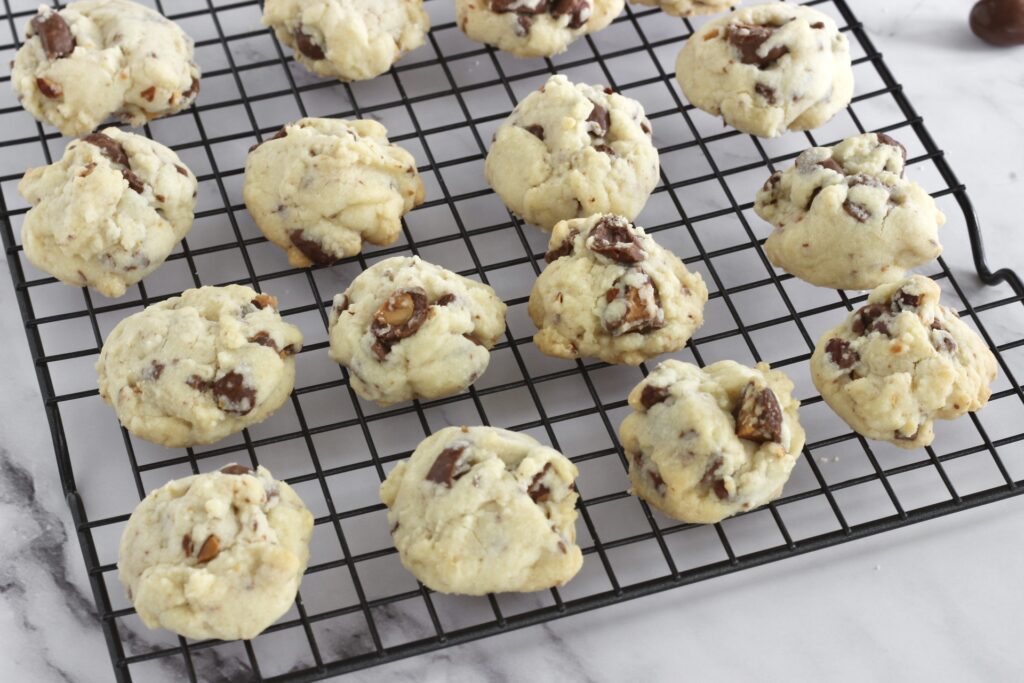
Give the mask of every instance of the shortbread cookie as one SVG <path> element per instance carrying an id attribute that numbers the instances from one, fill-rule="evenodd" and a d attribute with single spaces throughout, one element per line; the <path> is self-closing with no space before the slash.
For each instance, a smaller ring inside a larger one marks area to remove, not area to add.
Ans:
<path id="1" fill-rule="evenodd" d="M 731 6 L 740 4 L 739 0 L 629 0 L 634 4 L 656 6 L 666 13 L 673 16 L 682 17 L 721 13 L 729 10 Z"/>
<path id="2" fill-rule="evenodd" d="M 314 73 L 346 81 L 370 79 L 385 72 L 404 54 L 421 46 L 431 23 L 421 0 L 266 0 L 263 11 L 263 23 L 273 28 L 278 40 L 294 49 L 296 59 Z"/>
<path id="3" fill-rule="evenodd" d="M 275 480 L 264 466 L 254 470 L 234 463 L 218 471 L 173 480 L 151 493 L 134 509 L 122 536 L 118 563 L 119 577 L 141 620 L 150 628 L 163 627 L 190 639 L 252 639 L 285 613 L 294 602 L 308 559 L 314 517 L 289 485 Z"/>
<path id="4" fill-rule="evenodd" d="M 486 370 L 489 360 L 489 351 L 504 332 L 506 307 L 490 287 L 414 257 L 395 257 L 377 263 L 356 277 L 347 290 L 335 297 L 330 319 L 330 356 L 349 369 L 353 389 L 362 397 L 384 406 L 416 398 L 436 398 L 462 392 Z"/>
<path id="5" fill-rule="evenodd" d="M 812 284 L 840 289 L 867 289 L 904 278 L 907 269 L 932 261 L 942 252 L 937 233 L 945 218 L 930 195 L 916 183 L 903 178 L 906 149 L 889 135 L 869 133 L 850 138 L 833 147 L 816 147 L 802 152 L 792 167 L 773 174 L 758 194 L 754 207 L 757 214 L 777 228 L 765 242 L 765 251 L 773 264 Z"/>
<path id="6" fill-rule="evenodd" d="M 563 76 L 555 74 L 542 87 L 525 98 L 498 129 L 485 162 L 485 177 L 509 209 L 527 221 L 548 231 L 561 220 L 601 213 L 616 213 L 632 220 L 639 214 L 658 181 L 659 171 L 658 153 L 651 140 L 651 126 L 640 103 L 604 88 L 572 83 Z"/>
<path id="7" fill-rule="evenodd" d="M 71 142 L 59 162 L 27 171 L 17 188 L 31 205 L 22 228 L 22 240 L 26 258 L 36 267 L 71 285 L 92 286 L 107 297 L 118 297 L 161 265 L 193 225 L 197 180 L 172 150 L 145 137 L 110 128 Z"/>
<path id="8" fill-rule="evenodd" d="M 575 542 L 576 501 L 578 497 L 573 483 L 579 471 L 565 456 L 524 434 L 491 427 L 447 427 L 421 442 L 409 459 L 398 464 L 380 486 L 380 496 L 387 508 L 392 537 L 404 566 L 430 589 L 446 593 L 481 595 L 494 592 L 526 592 L 560 586 L 572 578 L 582 566 L 582 552 Z"/>
<path id="9" fill-rule="evenodd" d="M 721 115 L 727 124 L 747 133 L 764 137 L 775 137 L 789 130 L 808 130 L 823 125 L 850 102 L 853 92 L 853 75 L 847 39 L 827 15 L 808 7 L 786 3 L 770 3 L 739 10 L 725 17 L 708 22 L 688 39 L 677 59 L 676 76 L 685 95 L 694 106 L 713 115 Z"/>
<path id="10" fill-rule="evenodd" d="M 23 106 L 36 118 L 52 125 L 68 136 L 87 134 L 111 115 L 135 127 L 190 106 L 199 93 L 200 71 L 194 60 L 194 43 L 178 25 L 151 9 L 127 0 L 79 0 L 58 11 L 43 5 L 27 26 L 25 42 L 16 54 L 11 75 L 11 82 Z"/>
<path id="11" fill-rule="evenodd" d="M 137 436 L 170 447 L 212 443 L 266 418 L 286 401 L 294 385 L 294 354 L 301 350 L 303 339 L 299 328 L 284 322 L 276 309 L 276 298 L 241 285 L 186 290 L 179 296 L 149 306 L 121 321 L 107 337 L 96 365 L 100 396 L 113 407 L 124 427 Z"/>
<path id="12" fill-rule="evenodd" d="M 458 26 L 470 39 L 497 47 L 518 57 L 537 57 L 552 56 L 566 51 L 571 43 L 582 36 L 605 28 L 621 13 L 625 0 L 455 0 L 456 14 Z"/>
<path id="13" fill-rule="evenodd" d="M 811 372 L 814 383 L 829 406 L 859 434 L 909 449 L 930 445 L 934 439 L 933 424 L 934 419 L 953 419 L 980 409 L 987 403 L 997 371 L 995 357 L 978 335 L 958 317 L 956 311 L 941 305 L 939 285 L 927 278 L 917 274 L 905 280 L 880 286 L 869 295 L 867 305 L 852 313 L 845 322 L 822 335 L 811 358 Z"/>
<path id="14" fill-rule="evenodd" d="M 400 233 L 402 216 L 424 201 L 424 188 L 411 153 L 388 141 L 385 127 L 374 120 L 347 120 L 308 118 L 284 126 L 273 137 L 251 149 L 246 164 L 243 194 L 245 203 L 255 222 L 270 241 L 287 251 L 292 266 L 327 265 L 360 252 L 364 241 L 379 245 L 392 244 Z"/>
<path id="15" fill-rule="evenodd" d="M 620 439 L 628 460 L 633 493 L 671 517 L 690 523 L 715 523 L 727 517 L 762 506 L 779 497 L 802 450 L 806 436 L 798 420 L 798 401 L 792 397 L 793 384 L 787 376 L 761 362 L 753 369 L 731 361 L 719 361 L 704 368 L 674 360 L 666 360 L 630 392 L 628 400 L 633 411 L 620 426 Z"/>
<path id="16" fill-rule="evenodd" d="M 546 257 L 549 264 L 535 282 L 529 301 L 529 313 L 538 329 L 534 341 L 543 353 L 563 358 L 596 357 L 607 362 L 636 365 L 653 356 L 682 348 L 703 321 L 703 309 L 708 297 L 707 289 L 699 273 L 690 273 L 679 259 L 658 244 L 639 227 L 619 216 L 596 215 L 588 218 L 559 222 L 552 232 Z"/>

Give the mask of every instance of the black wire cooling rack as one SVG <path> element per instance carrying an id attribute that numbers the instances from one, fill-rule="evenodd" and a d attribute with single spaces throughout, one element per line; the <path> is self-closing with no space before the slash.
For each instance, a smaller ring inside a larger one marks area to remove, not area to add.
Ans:
<path id="1" fill-rule="evenodd" d="M 844 0 L 810 3 L 835 17 L 851 40 L 858 90 L 851 106 L 816 133 L 763 141 L 734 131 L 682 101 L 671 74 L 676 53 L 698 23 L 672 19 L 655 10 L 630 8 L 608 29 L 579 41 L 554 60 L 518 60 L 466 40 L 454 25 L 452 2 L 427 1 L 434 25 L 427 43 L 389 73 L 369 82 L 345 84 L 313 78 L 260 26 L 258 1 L 166 0 L 155 5 L 196 38 L 204 85 L 196 107 L 146 126 L 146 133 L 176 149 L 201 180 L 196 227 L 164 266 L 120 300 L 106 300 L 46 277 L 25 261 L 17 235 L 27 206 L 14 189 L 26 167 L 58 159 L 65 141 L 24 114 L 5 82 L 0 99 L 0 215 L 4 245 L 50 425 L 60 476 L 73 516 L 117 680 L 151 680 L 159 674 L 179 679 L 312 680 L 446 647 L 782 559 L 1018 494 L 1024 481 L 1024 397 L 1015 376 L 1024 370 L 1024 286 L 1014 272 L 986 267 L 979 230 L 965 191 Z M 625 395 L 647 370 L 545 358 L 534 349 L 525 304 L 544 252 L 546 235 L 510 216 L 482 181 L 482 162 L 490 135 L 519 99 L 556 71 L 583 82 L 605 83 L 645 104 L 662 157 L 662 180 L 639 221 L 705 277 L 711 291 L 704 328 L 677 357 L 702 364 L 723 358 L 770 362 L 795 378 L 809 444 L 780 501 L 713 526 L 680 525 L 627 495 L 626 465 L 614 431 L 626 411 Z M 928 274 L 996 352 L 1001 373 L 988 408 L 952 423 L 939 423 L 934 447 L 910 453 L 859 438 L 826 409 L 805 368 L 816 337 L 865 298 L 812 287 L 771 269 L 760 247 L 767 228 L 750 213 L 754 191 L 777 166 L 786 166 L 804 147 L 868 130 L 888 131 L 910 148 L 910 173 L 932 192 L 949 217 L 944 242 L 968 236 L 976 273 L 961 268 L 959 281 L 941 258 Z M 375 489 L 385 473 L 427 434 L 446 424 L 495 424 L 528 432 L 568 454 L 580 468 L 580 539 L 587 560 L 580 575 L 562 589 L 534 594 L 465 598 L 435 594 L 416 583 L 399 565 Z M 311 563 L 294 608 L 260 637 L 245 643 L 193 642 L 141 627 L 116 578 L 117 541 L 132 508 L 144 493 L 173 478 L 234 462 L 262 463 L 293 485 L 316 515 Z M 266 422 L 207 449 L 166 450 L 137 440 L 122 430 L 97 395 L 92 367 L 105 334 L 123 317 L 190 286 L 241 282 L 278 295 L 283 315 L 307 334 L 292 401 Z M 302 116 L 374 117 L 388 125 L 392 139 L 415 153 L 428 190 L 428 202 L 409 214 L 401 241 L 328 269 L 294 270 L 252 225 L 239 198 L 246 149 L 286 122 Z M 491 367 L 468 394 L 383 410 L 356 399 L 342 370 L 327 359 L 326 312 L 331 300 L 369 261 L 410 252 L 493 285 L 509 305 L 509 332 L 493 353 Z M 0 51 L 9 62 L 38 0 L 1 0 Z"/>

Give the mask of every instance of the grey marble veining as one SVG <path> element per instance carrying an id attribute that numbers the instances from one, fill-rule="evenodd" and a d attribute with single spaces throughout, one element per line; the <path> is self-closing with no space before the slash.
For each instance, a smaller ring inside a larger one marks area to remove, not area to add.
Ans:
<path id="1" fill-rule="evenodd" d="M 1017 622 L 1024 601 L 1015 583 L 1024 570 L 1024 554 L 1018 541 L 1024 531 L 1024 503 L 1017 499 L 689 587 L 354 674 L 347 680 L 570 681 L 780 678 L 850 680 L 1009 680 L 1019 675 Z M 0 338 L 8 340 L 4 391 L 0 393 L 0 638 L 0 681 L 109 681 L 112 677 L 106 647 L 93 614 L 92 595 L 57 478 L 50 440 L 8 273 L 0 273 Z M 984 231 L 991 265 L 1024 269 L 1024 245 L 1018 235 L 1024 175 L 1024 62 L 1021 50 L 997 50 L 981 46 L 966 31 L 966 1 L 890 2 L 879 0 L 850 1 L 970 193 Z M 373 612 L 383 640 L 397 642 L 430 634 L 424 611 L 399 603 Z M 77 465 L 81 485 L 96 494 L 135 495 L 134 486 L 104 479 L 102 443 L 109 435 L 97 430 Z M 246 654 L 239 645 L 202 651 L 195 659 L 208 681 L 244 681 Z M 329 621 L 317 633 L 318 644 L 330 657 L 366 651 L 372 647 L 364 630 Z M 946 259 L 965 287 L 977 287 L 963 225 L 954 218 L 942 234 Z M 282 634 L 257 654 L 284 669 L 310 658 L 303 639 Z M 174 636 L 124 620 L 126 648 L 135 653 L 175 644 Z M 134 673 L 142 681 L 182 681 L 185 672 L 183 660 L 161 660 Z M 994 335 L 1007 339 L 1021 336 L 1021 318 L 1000 315 L 985 322 Z M 332 599 L 332 582 L 307 579 L 302 596 L 310 604 Z M 987 428 L 997 430 L 1020 416 L 981 413 Z M 819 465 L 828 474 L 854 465 L 838 456 Z M 103 562 L 116 550 L 116 534 L 98 541 Z M 442 424 L 461 419 L 454 405 L 431 417 Z M 469 615 L 472 607 L 456 598 L 438 608 Z M 637 555 L 626 570 L 641 575 L 649 559 Z M 107 584 L 117 607 L 125 604 L 115 581 Z M 484 65 L 457 66 L 471 79 Z M 956 428 L 943 425 L 942 438 L 956 440 Z M 597 471 L 587 484 L 600 488 L 603 474 Z M 756 544 L 758 529 L 737 536 Z M 538 596 L 508 603 L 525 609 Z M 403 123 L 380 115 L 391 128 Z M 224 155 L 245 154 L 242 148 L 223 151 Z M 1020 462 L 1024 450 L 1007 450 Z M 572 401 L 571 392 L 551 400 Z M 0 165 L 24 163 L 7 158 Z"/>

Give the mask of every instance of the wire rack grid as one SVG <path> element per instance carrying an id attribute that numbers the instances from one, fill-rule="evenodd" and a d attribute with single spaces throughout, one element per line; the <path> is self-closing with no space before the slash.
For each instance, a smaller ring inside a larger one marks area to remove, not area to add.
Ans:
<path id="1" fill-rule="evenodd" d="M 675 54 L 702 21 L 671 20 L 656 10 L 629 8 L 608 29 L 577 42 L 567 53 L 551 60 L 518 60 L 467 40 L 454 25 L 452 3 L 427 0 L 434 27 L 426 45 L 377 80 L 348 84 L 316 79 L 305 72 L 259 23 L 260 4 L 254 0 L 158 0 L 152 4 L 193 35 L 204 74 L 202 95 L 193 108 L 147 125 L 145 133 L 173 147 L 199 176 L 196 226 L 164 266 L 120 300 L 104 300 L 39 273 L 24 258 L 18 235 L 27 207 L 15 190 L 24 168 L 58 159 L 65 140 L 23 113 L 9 90 L 10 70 L 0 75 L 0 228 L 52 434 L 58 464 L 117 679 L 314 680 L 577 613 L 807 552 L 1015 495 L 1024 490 L 1023 395 L 1016 377 L 1024 371 L 1024 285 L 1014 272 L 986 267 L 975 217 L 963 188 L 844 0 L 808 2 L 834 17 L 850 39 L 858 88 L 851 106 L 816 132 L 766 141 L 737 133 L 684 102 L 672 74 Z M 624 396 L 648 369 L 549 359 L 535 350 L 525 304 L 544 255 L 546 235 L 510 215 L 481 179 L 489 137 L 518 100 L 557 71 L 577 81 L 607 84 L 645 104 L 662 160 L 662 180 L 638 221 L 703 275 L 711 291 L 704 326 L 677 358 L 703 364 L 726 358 L 781 367 L 795 380 L 809 442 L 781 500 L 710 527 L 677 523 L 630 496 L 615 428 L 627 410 Z M 755 188 L 807 146 L 870 130 L 886 131 L 907 144 L 913 177 L 926 186 L 950 217 L 943 241 L 972 248 L 974 271 L 939 261 L 929 269 L 952 304 L 998 354 L 1000 375 L 989 407 L 953 423 L 939 424 L 935 446 L 912 453 L 863 440 L 826 409 L 805 368 L 816 337 L 862 301 L 865 296 L 814 288 L 771 268 L 760 246 L 768 230 L 750 212 Z M 447 424 L 487 424 L 525 431 L 565 452 L 580 468 L 579 532 L 586 559 L 580 575 L 561 589 L 534 594 L 468 598 L 432 593 L 403 572 L 390 541 L 376 485 L 424 436 Z M 213 469 L 234 461 L 263 464 L 293 485 L 316 515 L 311 562 L 294 608 L 264 634 L 250 642 L 192 641 L 142 627 L 115 577 L 118 538 L 131 510 L 146 492 L 175 477 Z M 190 286 L 245 283 L 279 297 L 282 315 L 307 335 L 292 400 L 266 422 L 208 448 L 162 449 L 128 435 L 98 397 L 92 367 L 107 332 L 125 316 Z M 251 223 L 239 198 L 246 150 L 288 121 L 303 116 L 373 117 L 388 125 L 392 140 L 413 151 L 428 189 L 428 201 L 408 215 L 400 241 L 329 268 L 292 269 Z M 486 373 L 466 395 L 381 409 L 356 398 L 342 369 L 327 359 L 326 312 L 333 295 L 376 259 L 409 252 L 493 285 L 509 306 L 509 328 Z M 0 0 L 0 53 L 11 59 L 37 0 Z"/>

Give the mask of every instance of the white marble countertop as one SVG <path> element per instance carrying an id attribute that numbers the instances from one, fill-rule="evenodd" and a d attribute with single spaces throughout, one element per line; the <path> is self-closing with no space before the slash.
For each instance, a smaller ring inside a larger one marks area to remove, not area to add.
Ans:
<path id="1" fill-rule="evenodd" d="M 828 679 L 837 680 L 1008 680 L 1020 677 L 1018 622 L 1024 598 L 1016 583 L 1024 572 L 1024 499 L 1017 498 L 755 569 L 353 675 L 350 680 L 637 680 Z M 111 681 L 112 675 L 101 631 L 91 615 L 92 599 L 58 480 L 49 435 L 6 265 L 0 275 L 0 332 L 7 341 L 6 379 L 0 405 L 0 636 L 6 655 L 0 659 L 0 681 Z M 1001 50 L 981 45 L 967 30 L 968 0 L 851 0 L 852 5 L 969 191 L 983 228 L 991 265 L 1024 269 L 1024 243 L 1019 238 L 1020 200 L 1024 185 L 1024 48 Z M 944 233 L 945 257 L 958 274 L 971 271 L 966 241 Z"/>

